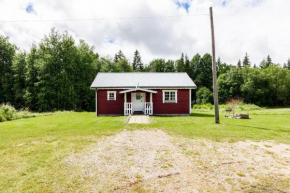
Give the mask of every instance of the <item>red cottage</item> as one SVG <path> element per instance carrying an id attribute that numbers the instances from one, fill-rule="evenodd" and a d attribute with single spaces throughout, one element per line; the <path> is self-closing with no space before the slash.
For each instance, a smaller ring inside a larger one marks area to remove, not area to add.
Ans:
<path id="1" fill-rule="evenodd" d="M 185 73 L 151 73 L 98 73 L 90 88 L 96 90 L 96 116 L 117 115 L 143 114 L 152 115 L 190 115 L 191 111 L 191 89 L 196 89 L 196 86 L 189 76 Z"/>

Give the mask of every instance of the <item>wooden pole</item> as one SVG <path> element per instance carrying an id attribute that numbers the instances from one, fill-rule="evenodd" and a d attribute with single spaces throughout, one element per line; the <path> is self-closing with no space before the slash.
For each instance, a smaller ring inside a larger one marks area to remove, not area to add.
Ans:
<path id="1" fill-rule="evenodd" d="M 218 98 L 217 81 L 216 65 L 215 48 L 215 42 L 214 29 L 213 14 L 212 7 L 210 7 L 210 15 L 211 29 L 212 47 L 212 66 L 213 84 L 214 97 L 215 115 L 215 123 L 219 124 L 220 123 L 219 116 L 219 111 Z"/>

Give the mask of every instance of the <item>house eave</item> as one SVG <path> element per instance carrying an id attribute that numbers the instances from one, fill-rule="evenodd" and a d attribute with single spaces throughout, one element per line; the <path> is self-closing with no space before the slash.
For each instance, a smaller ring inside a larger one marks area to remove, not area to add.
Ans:
<path id="1" fill-rule="evenodd" d="M 181 87 L 172 86 L 164 87 L 165 86 L 160 87 L 144 86 L 140 87 L 143 89 L 149 89 L 147 90 L 154 89 L 194 89 L 198 88 L 196 86 L 192 86 L 188 87 L 189 86 Z M 123 90 L 126 89 L 133 89 L 136 87 L 131 86 L 133 87 L 90 87 L 90 89 L 98 89 L 102 90 L 117 89 Z"/>

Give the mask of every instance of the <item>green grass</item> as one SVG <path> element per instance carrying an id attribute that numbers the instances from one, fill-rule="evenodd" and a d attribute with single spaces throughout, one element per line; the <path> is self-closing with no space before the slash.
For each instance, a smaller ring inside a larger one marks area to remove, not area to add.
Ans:
<path id="1" fill-rule="evenodd" d="M 61 160 L 71 152 L 77 152 L 96 142 L 98 138 L 104 135 L 111 135 L 125 129 L 129 130 L 140 129 L 162 129 L 174 134 L 190 138 L 204 138 L 217 141 L 227 141 L 232 142 L 240 140 L 272 140 L 290 144 L 290 108 L 284 108 L 282 109 L 266 109 L 249 111 L 251 119 L 247 120 L 233 119 L 224 118 L 221 113 L 221 124 L 214 124 L 214 117 L 212 111 L 206 112 L 199 112 L 195 111 L 192 116 L 184 117 L 152 117 L 153 123 L 147 125 L 127 124 L 123 124 L 127 117 L 95 117 L 94 113 L 60 113 L 48 116 L 41 116 L 37 117 L 4 122 L 0 123 L 0 192 L 75 192 L 81 184 L 80 179 L 81 174 L 77 167 L 73 171 L 62 164 Z"/>

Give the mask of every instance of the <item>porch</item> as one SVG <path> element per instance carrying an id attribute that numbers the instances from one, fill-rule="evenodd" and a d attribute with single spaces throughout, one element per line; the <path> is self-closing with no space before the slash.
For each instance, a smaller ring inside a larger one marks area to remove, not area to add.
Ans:
<path id="1" fill-rule="evenodd" d="M 124 115 L 129 115 L 139 113 L 137 114 L 153 115 L 153 96 L 151 96 L 155 93 L 157 93 L 157 91 L 139 88 L 136 87 L 135 89 L 131 89 L 119 92 L 123 94 L 124 94 Z M 129 98 L 128 96 L 129 94 Z"/>

